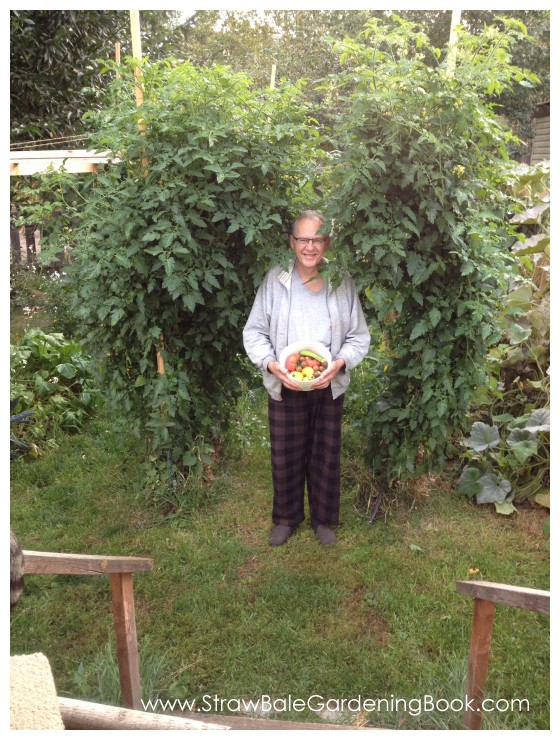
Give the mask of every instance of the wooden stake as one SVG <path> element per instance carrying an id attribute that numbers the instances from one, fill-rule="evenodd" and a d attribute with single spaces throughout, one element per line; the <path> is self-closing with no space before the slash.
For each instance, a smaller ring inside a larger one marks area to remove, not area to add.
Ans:
<path id="1" fill-rule="evenodd" d="M 121 701 L 123 706 L 138 710 L 142 709 L 141 699 L 142 699 L 140 678 L 139 659 L 137 645 L 135 613 L 132 573 L 110 573 L 116 640 L 116 647 L 121 689 Z"/>
<path id="2" fill-rule="evenodd" d="M 496 604 L 480 598 L 475 598 L 471 640 L 466 687 L 466 695 L 473 709 L 468 704 L 464 716 L 464 724 L 466 728 L 475 730 L 480 729 L 483 717 L 482 704 L 484 697 L 484 687 L 488 670 L 493 627 Z"/>
<path id="3" fill-rule="evenodd" d="M 139 10 L 130 10 L 130 16 L 133 58 L 139 61 L 135 68 L 135 78 L 136 82 L 135 89 L 135 93 L 137 106 L 142 105 L 144 101 L 143 90 L 141 82 L 142 78 L 142 71 L 141 67 L 142 57 L 141 43 Z"/>
<path id="4" fill-rule="evenodd" d="M 453 77 L 456 65 L 457 53 L 457 46 L 458 36 L 455 29 L 461 22 L 461 10 L 457 9 L 453 9 L 452 12 L 450 34 L 448 46 L 447 65 L 446 76 Z"/>
<path id="5" fill-rule="evenodd" d="M 115 58 L 116 64 L 120 66 L 121 61 L 120 58 L 120 42 L 116 42 L 115 45 Z M 116 78 L 118 79 L 122 78 L 119 70 L 117 70 L 116 74 Z"/>
<path id="6" fill-rule="evenodd" d="M 275 81 L 277 66 L 276 62 L 273 62 L 271 70 L 270 86 L 271 90 L 275 88 Z"/>
<path id="7" fill-rule="evenodd" d="M 142 71 L 141 66 L 142 58 L 139 10 L 130 10 L 131 35 L 132 39 L 133 58 L 138 60 L 138 64 L 135 67 L 135 93 L 137 106 L 141 106 L 144 101 L 143 88 L 141 83 L 142 77 Z M 158 350 L 156 355 L 158 373 L 161 375 L 165 374 L 165 369 L 164 360 Z M 144 176 L 148 176 L 148 161 L 146 158 L 141 161 L 144 167 Z M 143 121 L 139 121 L 138 127 L 140 132 L 145 134 L 146 128 Z M 164 340 L 163 333 L 160 338 L 162 347 Z"/>

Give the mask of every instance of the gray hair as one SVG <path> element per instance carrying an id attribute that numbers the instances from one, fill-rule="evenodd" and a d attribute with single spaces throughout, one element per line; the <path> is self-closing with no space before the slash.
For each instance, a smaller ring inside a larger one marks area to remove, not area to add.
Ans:
<path id="1" fill-rule="evenodd" d="M 314 210 L 305 210 L 293 221 L 291 234 L 294 235 L 297 226 L 299 222 L 305 219 L 308 219 L 320 221 L 322 226 L 325 224 L 326 220 L 324 216 L 321 212 Z"/>

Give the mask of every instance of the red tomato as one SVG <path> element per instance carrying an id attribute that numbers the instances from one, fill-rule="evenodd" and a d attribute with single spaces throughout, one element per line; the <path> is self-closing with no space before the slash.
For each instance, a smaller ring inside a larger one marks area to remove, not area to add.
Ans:
<path id="1" fill-rule="evenodd" d="M 289 355 L 286 361 L 286 367 L 290 373 L 296 370 L 296 367 L 300 358 L 299 359 L 299 354 L 296 353 Z"/>

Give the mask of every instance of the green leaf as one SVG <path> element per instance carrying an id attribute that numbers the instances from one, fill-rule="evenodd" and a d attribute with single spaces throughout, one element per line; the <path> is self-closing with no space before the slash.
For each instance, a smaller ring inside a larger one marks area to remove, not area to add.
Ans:
<path id="1" fill-rule="evenodd" d="M 511 483 L 503 478 L 499 483 L 497 476 L 493 473 L 487 472 L 480 478 L 479 482 L 482 486 L 481 492 L 477 494 L 476 499 L 478 504 L 495 503 L 503 503 L 511 489 Z"/>
<path id="2" fill-rule="evenodd" d="M 463 495 L 473 498 L 482 491 L 483 485 L 480 483 L 481 473 L 476 467 L 468 466 L 463 469 L 456 487 L 457 492 Z"/>
<path id="3" fill-rule="evenodd" d="M 470 436 L 466 441 L 469 446 L 477 452 L 481 452 L 498 446 L 500 442 L 499 430 L 495 426 L 490 426 L 482 422 L 475 422 L 472 427 Z"/>
<path id="4" fill-rule="evenodd" d="M 519 241 L 514 244 L 511 249 L 518 257 L 533 254 L 538 254 L 545 253 L 546 249 L 550 244 L 550 236 L 547 234 L 536 234 L 523 241 Z"/>
<path id="5" fill-rule="evenodd" d="M 516 442 L 508 442 L 510 445 L 513 453 L 518 462 L 522 464 L 526 462 L 530 458 L 538 453 L 538 441 L 533 439 L 534 440 L 523 440 Z"/>
<path id="6" fill-rule="evenodd" d="M 423 319 L 415 324 L 410 336 L 410 340 L 412 341 L 422 335 L 425 334 L 428 328 L 426 323 Z"/>
<path id="7" fill-rule="evenodd" d="M 518 511 L 517 510 L 511 501 L 505 501 L 500 503 L 496 502 L 494 504 L 497 513 L 504 515 L 510 515 Z"/>
<path id="8" fill-rule="evenodd" d="M 422 553 L 426 552 L 419 546 L 411 543 L 410 545 L 409 543 L 409 549 L 414 552 Z"/>
<path id="9" fill-rule="evenodd" d="M 507 296 L 506 300 L 509 306 L 519 307 L 525 311 L 527 311 L 532 307 L 533 288 L 529 285 L 522 285 L 511 291 Z"/>
<path id="10" fill-rule="evenodd" d="M 438 324 L 441 318 L 441 313 L 437 308 L 433 308 L 428 312 L 428 316 L 430 320 L 431 326 L 434 327 Z"/>
<path id="11" fill-rule="evenodd" d="M 76 366 L 67 363 L 63 363 L 56 366 L 55 370 L 57 374 L 62 376 L 68 379 L 72 379 L 75 378 L 78 372 Z"/>
<path id="12" fill-rule="evenodd" d="M 503 413 L 505 414 L 501 414 L 493 416 L 492 417 L 492 421 L 496 423 L 503 423 L 512 421 L 515 417 L 513 417 L 513 415 L 509 413 Z"/>
<path id="13" fill-rule="evenodd" d="M 544 203 L 532 207 L 520 214 L 516 214 L 509 222 L 523 225 L 536 224 L 540 223 L 543 214 L 550 209 L 550 205 L 548 203 Z"/>
<path id="14" fill-rule="evenodd" d="M 531 414 L 525 428 L 533 433 L 545 431 L 550 431 L 550 410 L 546 408 L 534 410 Z"/>
<path id="15" fill-rule="evenodd" d="M 120 308 L 114 310 L 111 314 L 110 319 L 111 326 L 115 326 L 121 319 L 124 315 L 125 313 L 124 309 Z"/>
<path id="16" fill-rule="evenodd" d="M 197 459 L 195 455 L 191 452 L 188 452 L 183 455 L 182 461 L 184 466 L 187 467 L 191 467 L 196 465 L 197 463 Z"/>
<path id="17" fill-rule="evenodd" d="M 550 492 L 539 492 L 533 496 L 533 500 L 540 505 L 546 508 L 550 509 Z"/>
<path id="18" fill-rule="evenodd" d="M 527 340 L 531 335 L 532 329 L 523 327 L 518 324 L 512 324 L 508 329 L 507 334 L 510 342 L 515 345 Z"/>

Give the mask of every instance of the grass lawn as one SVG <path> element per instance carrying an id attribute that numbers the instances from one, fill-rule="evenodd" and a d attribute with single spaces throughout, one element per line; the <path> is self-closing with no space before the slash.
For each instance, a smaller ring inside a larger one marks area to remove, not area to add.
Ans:
<path id="1" fill-rule="evenodd" d="M 388 515 L 373 526 L 357 508 L 350 484 L 344 486 L 337 546 L 321 547 L 306 521 L 283 548 L 271 548 L 267 543 L 271 503 L 269 450 L 261 444 L 264 406 L 259 395 L 251 420 L 253 443 L 224 456 L 217 476 L 205 489 L 192 492 L 193 502 L 179 516 L 164 516 L 162 505 L 142 492 L 142 444 L 114 430 L 107 415 L 101 414 L 78 436 L 59 438 L 59 447 L 34 461 L 17 460 L 12 466 L 11 523 L 25 549 L 153 557 L 154 572 L 135 576 L 137 622 L 145 699 L 199 699 L 210 694 L 226 700 L 319 696 L 336 700 L 357 698 L 418 700 L 426 696 L 449 702 L 463 698 L 473 607 L 471 600 L 456 593 L 455 580 L 466 579 L 469 568 L 478 568 L 482 579 L 535 588 L 549 589 L 549 553 L 543 529 L 545 510 L 527 508 L 511 518 L 497 515 L 491 507 L 476 507 L 454 494 L 446 477 L 426 479 L 389 507 Z M 28 576 L 21 601 L 11 615 L 11 653 L 44 652 L 50 659 L 59 694 L 117 704 L 118 680 L 113 648 L 109 579 L 67 576 Z M 497 606 L 487 696 L 494 699 L 529 699 L 529 711 L 505 711 L 488 714 L 486 728 L 545 729 L 549 726 L 549 619 L 533 613 Z M 272 715 L 282 719 L 358 723 L 395 728 L 461 728 L 461 711 L 420 711 L 412 701 L 408 711 L 389 706 L 368 714 L 321 715 L 313 709 Z M 354 464 L 346 452 L 346 469 Z"/>

